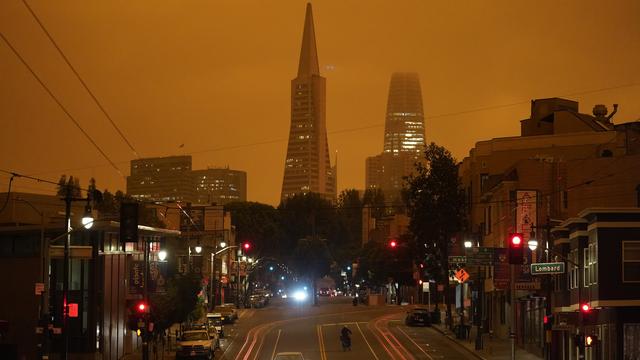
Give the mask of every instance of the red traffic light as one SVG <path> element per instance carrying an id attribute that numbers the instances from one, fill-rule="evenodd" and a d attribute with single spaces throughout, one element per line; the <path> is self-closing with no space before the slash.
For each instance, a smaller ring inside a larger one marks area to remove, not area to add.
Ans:
<path id="1" fill-rule="evenodd" d="M 395 240 L 391 240 L 389 243 L 389 245 L 391 248 L 395 248 L 398 245 L 396 241 Z"/>
<path id="2" fill-rule="evenodd" d="M 147 308 L 147 305 L 143 302 L 139 303 L 136 307 L 136 309 L 140 312 L 145 312 Z"/>
<path id="3" fill-rule="evenodd" d="M 244 242 L 242 246 L 244 250 L 249 250 L 251 248 L 251 244 L 248 242 Z"/>
<path id="4" fill-rule="evenodd" d="M 589 304 L 585 303 L 580 306 L 581 311 L 587 313 L 585 312 L 590 312 L 591 308 L 590 308 Z"/>
<path id="5" fill-rule="evenodd" d="M 521 246 L 522 242 L 522 236 L 519 234 L 512 234 L 511 237 L 511 242 L 512 246 L 516 247 Z"/>
<path id="6" fill-rule="evenodd" d="M 547 325 L 549 322 L 549 318 L 546 314 L 543 318 L 543 324 Z"/>

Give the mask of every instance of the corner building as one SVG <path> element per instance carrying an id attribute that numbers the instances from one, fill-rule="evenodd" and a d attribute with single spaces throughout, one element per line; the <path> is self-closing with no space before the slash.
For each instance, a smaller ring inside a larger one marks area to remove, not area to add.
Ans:
<path id="1" fill-rule="evenodd" d="M 298 193 L 305 194 L 311 192 L 318 193 L 330 200 L 335 201 L 336 197 L 336 168 L 331 166 L 326 129 L 326 82 L 324 77 L 320 76 L 311 3 L 307 4 L 301 51 L 297 76 L 291 82 L 291 121 L 288 145 L 281 196 L 281 201 Z"/>

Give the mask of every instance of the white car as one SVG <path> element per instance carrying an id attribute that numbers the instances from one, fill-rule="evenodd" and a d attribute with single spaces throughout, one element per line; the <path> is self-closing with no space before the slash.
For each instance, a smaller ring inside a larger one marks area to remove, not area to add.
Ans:
<path id="1" fill-rule="evenodd" d="M 304 358 L 301 352 L 279 352 L 281 353 L 277 353 L 273 359 L 274 360 L 304 360 Z"/>

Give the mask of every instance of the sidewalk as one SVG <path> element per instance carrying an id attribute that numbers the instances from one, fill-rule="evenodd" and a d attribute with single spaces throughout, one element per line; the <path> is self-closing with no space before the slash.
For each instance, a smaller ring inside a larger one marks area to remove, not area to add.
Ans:
<path id="1" fill-rule="evenodd" d="M 511 359 L 511 345 L 509 340 L 494 338 L 490 340 L 487 334 L 483 338 L 484 341 L 482 350 L 475 350 L 475 336 L 470 336 L 470 340 L 461 340 L 456 338 L 455 335 L 442 324 L 434 324 L 432 328 L 450 339 L 452 341 L 460 345 L 467 350 L 473 355 L 480 359 L 493 360 L 506 360 Z M 528 352 L 521 348 L 516 346 L 516 359 L 521 360 L 539 360 L 543 358 Z"/>
<path id="2" fill-rule="evenodd" d="M 173 324 L 168 330 L 169 341 L 163 345 L 161 342 L 158 342 L 156 346 L 156 352 L 154 352 L 154 345 L 152 341 L 149 345 L 149 360 L 156 360 L 175 359 L 175 347 L 176 341 L 175 334 L 175 330 L 179 328 L 179 324 Z M 138 346 L 133 353 L 126 354 L 121 360 L 142 360 L 142 348 Z"/>

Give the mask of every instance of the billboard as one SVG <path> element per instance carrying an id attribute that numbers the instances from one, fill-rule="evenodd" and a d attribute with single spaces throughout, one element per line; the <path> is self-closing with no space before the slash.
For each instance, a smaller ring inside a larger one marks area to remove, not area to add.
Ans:
<path id="1" fill-rule="evenodd" d="M 537 191 L 533 190 L 516 190 L 516 217 L 515 232 L 522 233 L 525 247 L 530 238 L 530 235 L 537 221 Z"/>

